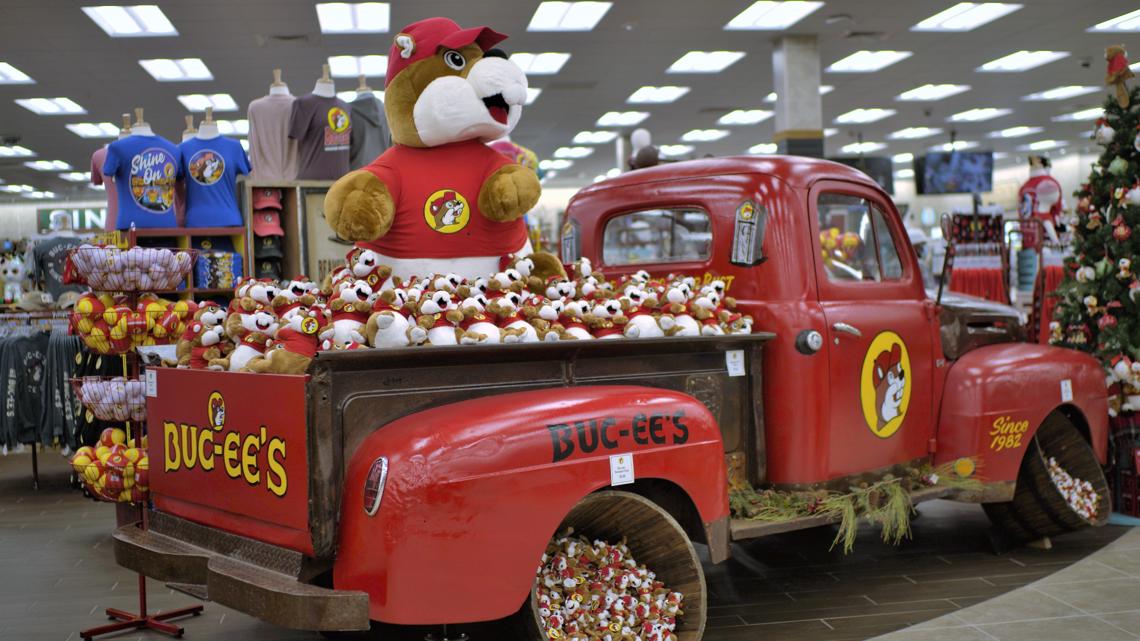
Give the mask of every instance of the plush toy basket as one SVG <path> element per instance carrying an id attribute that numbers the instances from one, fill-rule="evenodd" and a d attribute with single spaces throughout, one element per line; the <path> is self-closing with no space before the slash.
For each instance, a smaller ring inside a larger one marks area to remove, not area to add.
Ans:
<path id="1" fill-rule="evenodd" d="M 120 305 L 96 312 L 73 311 L 70 315 L 69 326 L 72 334 L 78 335 L 87 347 L 99 354 L 122 354 L 137 346 L 167 344 L 176 342 L 184 325 L 183 319 L 168 307 L 160 304 L 141 309 Z"/>
<path id="2" fill-rule="evenodd" d="M 135 292 L 170 290 L 177 289 L 185 280 L 193 266 L 197 252 L 192 249 L 175 249 L 144 247 L 133 247 L 125 250 L 112 246 L 83 245 L 73 250 L 68 257 L 76 280 L 100 291 Z"/>
<path id="3" fill-rule="evenodd" d="M 95 446 L 80 447 L 71 458 L 70 462 L 79 480 L 89 495 L 98 500 L 119 503 L 138 503 L 149 499 L 149 460 L 144 436 L 137 444 L 134 440 L 127 441 L 124 430 L 117 428 L 107 428 Z"/>
<path id="4" fill-rule="evenodd" d="M 120 377 L 93 377 L 72 378 L 70 382 L 76 395 L 82 404 L 92 412 L 97 420 L 122 422 L 126 421 L 141 422 L 146 420 L 145 381 Z"/>

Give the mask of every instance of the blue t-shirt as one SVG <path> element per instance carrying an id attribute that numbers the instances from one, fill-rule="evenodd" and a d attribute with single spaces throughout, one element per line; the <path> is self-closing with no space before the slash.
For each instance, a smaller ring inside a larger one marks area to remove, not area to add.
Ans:
<path id="1" fill-rule="evenodd" d="M 181 176 L 185 181 L 187 193 L 186 227 L 218 227 L 239 226 L 243 224 L 236 193 L 236 175 L 247 175 L 250 171 L 250 165 L 245 151 L 238 141 L 220 136 L 208 139 L 190 138 L 179 145 L 180 159 L 182 170 Z"/>
<path id="2" fill-rule="evenodd" d="M 132 223 L 138 228 L 176 227 L 175 196 L 175 186 L 179 171 L 178 149 L 172 143 L 157 135 L 132 135 L 109 144 L 103 170 L 104 176 L 113 176 L 118 196 L 119 214 L 115 228 L 122 230 L 129 229 Z"/>

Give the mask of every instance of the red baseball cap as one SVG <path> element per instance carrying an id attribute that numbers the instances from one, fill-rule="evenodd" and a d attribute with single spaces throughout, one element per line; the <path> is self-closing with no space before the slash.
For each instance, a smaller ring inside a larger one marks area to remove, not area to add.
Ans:
<path id="1" fill-rule="evenodd" d="M 255 235 L 260 236 L 283 236 L 284 232 L 280 220 L 280 213 L 272 209 L 261 209 L 253 212 L 252 226 Z"/>
<path id="2" fill-rule="evenodd" d="M 440 17 L 435 17 L 422 20 L 408 25 L 395 36 L 388 57 L 388 65 L 385 83 L 386 88 L 398 73 L 411 64 L 434 55 L 440 47 L 451 49 L 458 49 L 473 43 L 477 44 L 485 52 L 508 37 L 485 26 L 463 29 L 451 19 Z"/>
<path id="3" fill-rule="evenodd" d="M 254 189 L 252 203 L 254 209 L 262 209 L 271 208 L 280 210 L 282 207 L 282 193 L 280 189 L 274 188 L 263 188 L 259 187 Z"/>

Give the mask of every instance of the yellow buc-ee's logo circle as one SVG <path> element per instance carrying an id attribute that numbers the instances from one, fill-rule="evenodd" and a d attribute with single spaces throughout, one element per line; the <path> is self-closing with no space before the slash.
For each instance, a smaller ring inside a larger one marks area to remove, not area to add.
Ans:
<path id="1" fill-rule="evenodd" d="M 887 438 L 896 433 L 904 421 L 910 401 L 912 382 L 912 372 L 907 348 L 900 336 L 890 331 L 883 331 L 872 340 L 864 359 L 860 376 L 860 394 L 863 416 L 872 433 L 881 438 Z"/>
<path id="2" fill-rule="evenodd" d="M 457 191 L 452 189 L 443 189 L 432 193 L 424 203 L 424 218 L 429 227 L 435 231 L 446 234 L 456 233 L 461 230 L 468 224 L 470 217 L 470 208 L 465 197 Z"/>
<path id="3" fill-rule="evenodd" d="M 225 400 L 220 392 L 215 391 L 210 394 L 208 401 L 208 414 L 210 425 L 215 429 L 221 429 L 225 423 Z"/>
<path id="4" fill-rule="evenodd" d="M 327 116 L 329 128 L 336 133 L 342 133 L 349 129 L 350 123 L 350 117 L 345 111 L 339 107 L 333 107 L 329 109 Z"/>

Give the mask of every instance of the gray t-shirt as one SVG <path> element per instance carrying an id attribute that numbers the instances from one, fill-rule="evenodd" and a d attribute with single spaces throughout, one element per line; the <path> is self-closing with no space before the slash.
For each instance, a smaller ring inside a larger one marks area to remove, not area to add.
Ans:
<path id="1" fill-rule="evenodd" d="M 290 94 L 271 94 L 250 102 L 248 109 L 251 179 L 261 181 L 286 181 L 295 179 L 297 175 L 297 143 L 289 137 L 293 103 L 297 100 Z"/>
<path id="2" fill-rule="evenodd" d="M 289 132 L 289 137 L 297 141 L 299 159 L 297 179 L 334 180 L 348 173 L 351 132 L 350 106 L 338 98 L 307 94 L 296 99 L 293 104 Z"/>
<path id="3" fill-rule="evenodd" d="M 371 163 L 388 148 L 388 138 L 385 126 L 386 119 L 382 103 L 370 92 L 358 96 L 351 104 L 352 127 L 351 131 L 350 168 L 358 169 Z"/>
<path id="4" fill-rule="evenodd" d="M 37 242 L 33 249 L 33 272 L 35 281 L 42 284 L 43 288 L 57 301 L 62 294 L 69 291 L 81 292 L 87 289 L 80 285 L 64 285 L 62 281 L 66 262 L 70 250 L 79 246 L 82 242 L 75 236 L 60 236 Z"/>

